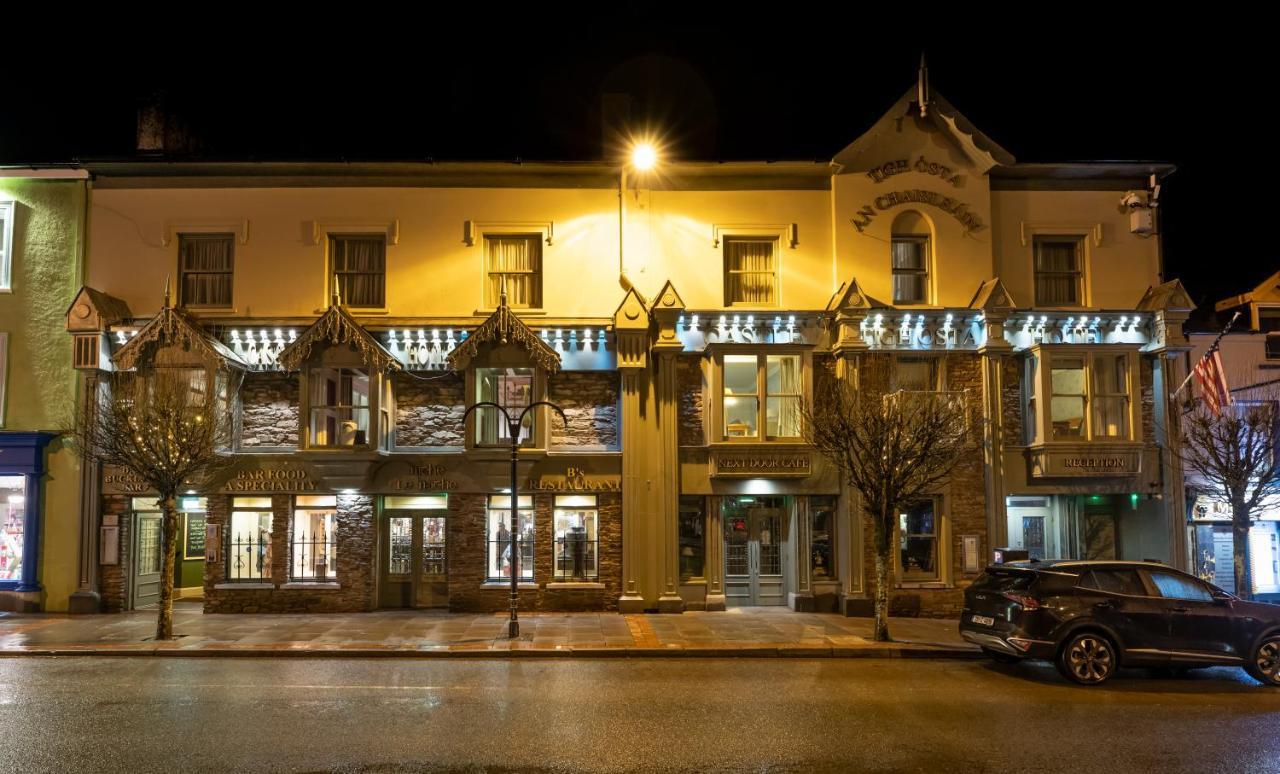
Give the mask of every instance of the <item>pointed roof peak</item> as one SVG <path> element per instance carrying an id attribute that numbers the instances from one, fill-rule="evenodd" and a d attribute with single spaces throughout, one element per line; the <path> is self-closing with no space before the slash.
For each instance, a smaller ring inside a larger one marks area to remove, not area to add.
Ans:
<path id="1" fill-rule="evenodd" d="M 928 70 L 925 52 L 922 49 L 917 79 L 917 99 L 919 106 L 921 118 L 927 117 L 930 97 L 928 74 Z"/>
<path id="2" fill-rule="evenodd" d="M 402 366 L 397 358 L 378 342 L 375 337 L 356 321 L 346 309 L 338 303 L 337 294 L 335 289 L 335 301 L 320 318 L 280 351 L 276 361 L 284 370 L 298 371 L 316 346 L 325 347 L 346 344 L 360 353 L 367 367 L 377 371 L 400 370 Z"/>
<path id="3" fill-rule="evenodd" d="M 970 309 L 986 311 L 1007 311 L 1016 308 L 1016 304 L 998 276 L 981 283 L 969 305 Z"/>
<path id="4" fill-rule="evenodd" d="M 248 366 L 229 348 L 209 333 L 183 310 L 166 305 L 143 327 L 112 355 L 112 360 L 118 369 L 130 370 L 141 364 L 148 363 L 155 357 L 157 349 L 174 346 L 193 353 L 208 365 L 243 370 Z"/>
<path id="5" fill-rule="evenodd" d="M 527 351 L 534 365 L 549 373 L 555 373 L 561 370 L 560 354 L 539 336 L 506 305 L 504 296 L 498 308 L 446 356 L 449 367 L 458 371 L 479 354 L 481 344 L 489 344 L 501 346 L 512 344 L 519 346 Z"/>
<path id="6" fill-rule="evenodd" d="M 884 303 L 866 294 L 855 277 L 842 284 L 828 302 L 826 311 L 833 312 L 856 309 L 889 308 L 890 305 Z"/>

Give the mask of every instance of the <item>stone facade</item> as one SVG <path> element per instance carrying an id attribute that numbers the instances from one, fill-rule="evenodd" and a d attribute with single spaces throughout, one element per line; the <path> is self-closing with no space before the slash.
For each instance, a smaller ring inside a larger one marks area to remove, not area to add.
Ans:
<path id="1" fill-rule="evenodd" d="M 464 376 L 456 371 L 438 375 L 418 376 L 400 373 L 396 375 L 394 384 L 396 404 L 395 443 L 397 447 L 463 447 L 465 435 L 463 418 L 466 406 Z"/>
<path id="2" fill-rule="evenodd" d="M 102 515 L 116 515 L 119 532 L 118 541 L 119 549 L 118 562 L 114 564 L 99 564 L 99 576 L 101 600 L 104 612 L 119 612 L 129 608 L 128 591 L 128 570 L 131 566 L 133 524 L 129 507 L 129 497 L 124 495 L 103 495 L 102 500 Z"/>
<path id="3" fill-rule="evenodd" d="M 275 373 L 250 373 L 245 376 L 240 392 L 240 447 L 246 449 L 297 447 L 299 438 L 299 382 L 296 375 Z"/>
<path id="4" fill-rule="evenodd" d="M 564 411 L 566 423 L 553 416 L 550 420 L 551 446 L 556 447 L 614 450 L 619 446 L 618 412 L 620 376 L 614 371 L 563 371 L 548 377 L 548 399 Z"/>
<path id="5" fill-rule="evenodd" d="M 686 356 L 677 358 L 677 389 L 679 397 L 678 413 L 679 421 L 678 442 L 680 446 L 699 446 L 705 444 L 704 420 L 705 412 L 704 384 L 700 356 Z"/>
<path id="6" fill-rule="evenodd" d="M 1004 357 L 1001 362 L 1002 378 L 1001 413 L 1004 446 L 1024 446 L 1024 428 L 1022 396 L 1023 387 L 1022 382 L 1025 369 L 1025 360 L 1020 357 Z"/>

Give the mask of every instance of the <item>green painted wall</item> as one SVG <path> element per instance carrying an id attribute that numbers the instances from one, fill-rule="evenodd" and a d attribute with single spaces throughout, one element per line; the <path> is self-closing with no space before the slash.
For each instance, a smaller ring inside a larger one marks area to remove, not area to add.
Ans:
<path id="1" fill-rule="evenodd" d="M 88 181 L 9 178 L 0 176 L 0 199 L 16 201 L 11 280 L 12 293 L 0 293 L 0 331 L 9 333 L 5 408 L 0 420 L 0 430 L 58 430 L 66 428 L 75 404 L 77 377 L 71 366 L 71 336 L 65 332 L 65 313 L 80 285 Z M 62 438 L 50 443 L 47 461 L 48 473 L 43 484 L 43 510 L 39 570 L 46 611 L 64 611 L 77 584 L 79 505 L 79 460 Z"/>

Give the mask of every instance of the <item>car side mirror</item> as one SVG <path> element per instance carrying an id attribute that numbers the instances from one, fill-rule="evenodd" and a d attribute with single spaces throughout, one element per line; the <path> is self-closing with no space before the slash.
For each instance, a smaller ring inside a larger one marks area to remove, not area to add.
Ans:
<path id="1" fill-rule="evenodd" d="M 1234 599 L 1231 595 L 1224 592 L 1214 592 L 1212 595 L 1214 604 L 1222 606 L 1229 604 Z"/>

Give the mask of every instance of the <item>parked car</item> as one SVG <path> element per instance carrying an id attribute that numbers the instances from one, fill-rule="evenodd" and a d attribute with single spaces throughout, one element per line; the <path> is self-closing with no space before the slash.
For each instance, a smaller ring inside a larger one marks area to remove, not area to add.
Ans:
<path id="1" fill-rule="evenodd" d="M 997 661 L 1008 662 L 1030 659 L 1052 661 L 1065 678 L 1085 686 L 1106 682 L 1120 666 L 1189 669 L 1211 666 L 1241 666 L 1253 677 L 1268 686 L 1280 686 L 1280 605 L 1245 601 L 1190 575 L 1158 563 L 1121 561 L 1036 560 L 991 566 L 966 590 L 960 634 Z"/>

